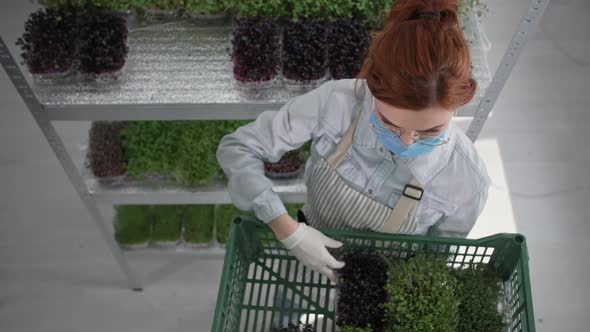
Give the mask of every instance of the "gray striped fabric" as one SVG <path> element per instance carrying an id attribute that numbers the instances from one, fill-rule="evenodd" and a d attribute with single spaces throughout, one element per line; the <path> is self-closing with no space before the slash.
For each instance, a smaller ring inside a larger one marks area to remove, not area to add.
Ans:
<path id="1" fill-rule="evenodd" d="M 352 145 L 355 130 L 362 112 L 361 102 L 357 101 L 354 106 L 353 114 L 356 114 L 355 119 L 330 155 L 319 160 L 310 171 L 311 172 L 306 182 L 308 193 L 305 205 L 302 210 L 308 223 L 316 228 L 335 229 L 347 230 L 345 229 L 381 231 L 384 225 L 394 210 L 385 205 L 378 202 L 349 187 L 337 173 L 336 169 L 342 161 Z M 414 233 L 416 229 L 416 208 L 415 204 L 398 228 L 392 225 L 389 232 L 402 233 Z M 402 210 L 398 210 L 398 214 L 406 214 Z"/>
<path id="2" fill-rule="evenodd" d="M 307 184 L 308 190 L 308 196 L 303 211 L 308 223 L 316 228 L 337 229 L 348 229 L 380 231 L 393 209 L 372 199 L 349 187 L 336 172 L 336 170 L 323 158 L 316 163 L 312 170 Z M 398 233 L 413 233 L 416 228 L 414 209 L 399 229 Z"/>

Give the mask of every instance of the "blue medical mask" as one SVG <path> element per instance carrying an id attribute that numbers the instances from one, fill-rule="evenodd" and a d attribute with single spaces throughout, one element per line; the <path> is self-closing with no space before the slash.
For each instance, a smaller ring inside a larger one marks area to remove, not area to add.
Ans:
<path id="1" fill-rule="evenodd" d="M 414 158 L 418 156 L 432 152 L 432 151 L 439 146 L 416 143 L 409 146 L 405 145 L 398 136 L 391 132 L 391 135 L 384 135 L 376 133 L 381 143 L 389 150 L 398 156 L 404 158 Z M 390 131 L 382 125 L 377 117 L 375 112 L 372 112 L 370 119 L 370 123 L 381 130 L 383 129 Z M 427 138 L 422 141 L 435 140 L 438 138 L 442 139 L 446 134 L 446 129 L 442 134 L 435 138 Z"/>

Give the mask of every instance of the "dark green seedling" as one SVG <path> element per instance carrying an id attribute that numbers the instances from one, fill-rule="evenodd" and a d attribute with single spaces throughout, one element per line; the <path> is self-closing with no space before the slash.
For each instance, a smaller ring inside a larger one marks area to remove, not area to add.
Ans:
<path id="1" fill-rule="evenodd" d="M 388 297 L 385 307 L 385 313 L 388 324 L 388 331 L 417 332 L 449 332 L 456 331 L 461 290 L 458 282 L 444 260 L 428 257 L 420 253 L 406 261 L 400 261 L 390 267 L 388 274 L 388 279 L 386 287 Z"/>
<path id="2" fill-rule="evenodd" d="M 123 246 L 127 246 L 131 247 L 145 244 L 149 241 L 150 237 L 152 221 L 151 207 L 146 205 L 124 205 L 115 207 L 116 211 L 115 222 L 114 226 L 115 230 L 115 238 L 118 243 Z"/>
<path id="3" fill-rule="evenodd" d="M 21 47 L 21 55 L 23 62 L 32 74 L 44 75 L 49 74 L 64 74 L 69 72 L 73 68 L 76 56 L 76 46 L 78 35 L 79 26 L 77 21 L 78 9 L 69 8 L 49 8 L 38 10 L 30 15 L 25 24 L 25 33 L 17 40 L 16 45 Z"/>
<path id="4" fill-rule="evenodd" d="M 157 206 L 154 206 L 154 220 L 152 232 L 152 240 L 156 242 L 171 242 L 175 243 L 179 241 L 181 237 L 182 219 L 184 210 L 184 206 L 180 205 L 161 205 Z"/>
<path id="5" fill-rule="evenodd" d="M 340 328 L 340 332 L 374 332 L 372 328 L 368 327 L 364 328 L 355 327 L 351 326 L 344 326 Z"/>
<path id="6" fill-rule="evenodd" d="M 336 80 L 341 79 L 356 78 L 359 73 L 365 57 L 370 41 L 370 35 L 368 29 L 362 22 L 354 20 L 339 20 L 331 23 L 328 29 L 328 46 L 329 68 L 331 77 Z"/>
<path id="7" fill-rule="evenodd" d="M 315 332 L 315 330 L 312 325 L 309 325 L 301 326 L 301 322 L 299 325 L 293 324 L 295 323 L 290 322 L 288 326 L 286 327 L 279 328 L 274 330 L 274 332 Z"/>
<path id="8" fill-rule="evenodd" d="M 298 22 L 288 22 L 285 26 L 283 32 L 283 39 L 282 68 L 283 76 L 287 79 L 302 82 L 308 82 L 324 78 L 327 70 L 327 53 L 326 49 L 327 41 L 327 21 L 323 19 L 306 19 Z"/>
<path id="9" fill-rule="evenodd" d="M 194 14 L 205 15 L 215 15 L 222 14 L 226 12 L 230 9 L 232 4 L 231 1 L 225 0 L 185 0 L 184 7 L 186 11 Z"/>
<path id="10" fill-rule="evenodd" d="M 94 175 L 97 177 L 111 177 L 124 175 L 126 169 L 124 152 L 122 142 L 122 133 L 128 124 L 124 122 L 94 122 L 90 130 L 89 137 L 89 162 Z"/>
<path id="11" fill-rule="evenodd" d="M 214 218 L 214 205 L 191 205 L 186 208 L 183 220 L 183 239 L 186 244 L 200 246 L 208 244 L 213 240 Z"/>
<path id="12" fill-rule="evenodd" d="M 153 173 L 165 174 L 169 174 L 174 167 L 174 163 L 179 145 L 182 128 L 182 123 L 178 121 L 138 121 L 130 124 L 123 132 L 123 143 L 127 164 L 127 170 L 130 175 L 139 177 L 140 176 Z"/>
<path id="13" fill-rule="evenodd" d="M 500 285 L 500 280 L 491 266 L 482 264 L 477 264 L 467 268 L 458 270 L 455 273 L 461 285 L 459 312 L 459 319 L 457 329 L 460 332 L 474 332 L 478 331 L 495 332 L 505 331 L 506 327 L 501 314 L 498 309 L 498 305 L 502 295 Z"/>
<path id="14" fill-rule="evenodd" d="M 290 16 L 292 12 L 289 1 L 281 0 L 250 0 L 246 1 L 236 0 L 229 0 L 232 8 L 238 17 L 243 18 L 263 17 L 276 18 L 284 18 Z"/>
<path id="15" fill-rule="evenodd" d="M 384 323 L 384 313 L 383 304 L 387 299 L 387 295 L 385 287 L 387 280 L 388 263 L 386 259 L 376 253 L 372 252 L 359 251 L 346 254 L 341 258 L 346 264 L 338 273 L 339 278 L 338 289 L 338 300 L 336 309 L 337 313 L 337 325 L 342 326 L 350 326 L 364 328 L 371 326 L 376 331 L 382 331 Z"/>
<path id="16" fill-rule="evenodd" d="M 242 83 L 263 82 L 268 81 L 276 77 L 279 68 L 280 60 L 280 54 L 279 27 L 275 20 L 271 18 L 261 17 L 251 17 L 247 18 L 239 18 L 235 20 L 231 43 L 232 45 L 231 60 L 233 64 L 233 71 L 234 79 Z"/>
<path id="17" fill-rule="evenodd" d="M 96 10 L 86 10 L 80 17 L 81 25 L 79 43 L 79 49 L 78 58 L 80 71 L 91 78 L 95 77 L 100 74 L 113 73 L 122 69 L 126 62 L 128 51 L 127 40 L 128 34 L 127 23 L 126 19 L 117 14 Z"/>
<path id="18" fill-rule="evenodd" d="M 138 9 L 143 10 L 153 9 L 164 10 L 172 10 L 176 11 L 183 7 L 183 0 L 133 0 L 133 6 Z"/>
<path id="19" fill-rule="evenodd" d="M 182 184 L 188 186 L 203 185 L 215 178 L 221 176 L 223 172 L 218 163 L 215 156 L 217 148 L 222 137 L 234 131 L 239 127 L 249 122 L 247 121 L 147 121 L 145 122 L 135 122 L 124 131 L 124 142 L 125 154 L 128 162 L 127 166 L 128 174 L 140 177 L 156 174 L 174 178 Z"/>
<path id="20" fill-rule="evenodd" d="M 97 8 L 106 10 L 119 11 L 124 11 L 134 8 L 134 0 L 91 0 L 90 2 Z"/>
<path id="21" fill-rule="evenodd" d="M 301 153 L 299 149 L 285 153 L 279 161 L 275 163 L 265 162 L 264 165 L 265 171 L 268 175 L 279 174 L 293 173 L 298 171 L 301 167 L 304 161 L 303 160 Z"/>

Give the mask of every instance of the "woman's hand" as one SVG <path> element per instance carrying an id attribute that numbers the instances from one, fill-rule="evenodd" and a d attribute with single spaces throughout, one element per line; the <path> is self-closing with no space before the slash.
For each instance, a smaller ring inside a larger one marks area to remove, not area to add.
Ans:
<path id="1" fill-rule="evenodd" d="M 303 264 L 309 268 L 322 274 L 335 282 L 337 278 L 333 270 L 344 267 L 344 262 L 338 261 L 327 251 L 326 247 L 331 248 L 338 248 L 342 246 L 342 242 L 337 241 L 326 236 L 314 228 L 303 223 L 299 223 L 285 213 L 272 221 L 269 225 L 281 243 Z"/>

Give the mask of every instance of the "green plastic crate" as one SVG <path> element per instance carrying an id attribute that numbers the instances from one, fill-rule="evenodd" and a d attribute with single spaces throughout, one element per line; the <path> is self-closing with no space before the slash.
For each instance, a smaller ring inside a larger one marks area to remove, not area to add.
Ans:
<path id="1" fill-rule="evenodd" d="M 218 296 L 212 331 L 242 332 L 257 331 L 274 331 L 275 318 L 286 316 L 295 323 L 305 314 L 304 324 L 309 317 L 323 315 L 323 320 L 312 322 L 317 331 L 336 331 L 334 285 L 318 273 L 310 271 L 311 279 L 294 278 L 292 271 L 308 270 L 281 246 L 267 226 L 256 219 L 241 216 L 232 223 Z M 411 235 L 388 234 L 372 232 L 324 230 L 326 235 L 344 242 L 344 247 L 334 254 L 338 257 L 350 249 L 361 248 L 370 248 L 390 258 L 404 258 L 414 252 L 425 251 L 429 254 L 446 258 L 450 266 L 459 267 L 477 263 L 492 264 L 502 280 L 503 299 L 501 304 L 508 327 L 507 331 L 535 331 L 533 309 L 528 266 L 528 255 L 525 237 L 519 234 L 499 234 L 476 240 L 448 238 L 435 238 Z M 276 290 L 283 293 L 281 297 L 295 299 L 274 304 Z"/>

